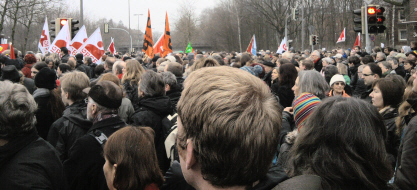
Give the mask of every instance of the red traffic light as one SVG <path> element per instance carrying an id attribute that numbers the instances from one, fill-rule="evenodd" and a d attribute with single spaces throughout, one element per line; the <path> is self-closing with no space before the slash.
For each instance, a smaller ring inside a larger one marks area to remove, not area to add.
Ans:
<path id="1" fill-rule="evenodd" d="M 67 19 L 61 19 L 60 21 L 60 25 L 63 26 L 67 23 Z"/>
<path id="2" fill-rule="evenodd" d="M 380 17 L 377 19 L 377 23 L 383 23 L 385 21 L 385 17 Z"/>
<path id="3" fill-rule="evenodd" d="M 377 10 L 376 9 L 375 7 L 368 7 L 367 12 L 370 16 L 371 15 L 375 14 Z"/>
<path id="4" fill-rule="evenodd" d="M 377 11 L 378 16 L 379 15 L 381 15 L 385 12 L 385 8 L 383 7 L 379 7 Z"/>

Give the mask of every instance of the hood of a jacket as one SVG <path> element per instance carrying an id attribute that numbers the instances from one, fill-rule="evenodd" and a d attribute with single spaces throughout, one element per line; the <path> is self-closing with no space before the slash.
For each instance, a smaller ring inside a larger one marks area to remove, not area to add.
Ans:
<path id="1" fill-rule="evenodd" d="M 143 98 L 139 100 L 139 106 L 151 111 L 158 115 L 162 117 L 165 117 L 173 113 L 173 110 L 171 101 L 169 97 L 165 96 L 163 96 L 159 97 Z"/>
<path id="2" fill-rule="evenodd" d="M 289 132 L 285 138 L 285 141 L 286 143 L 291 145 L 292 143 L 293 145 L 298 135 L 298 128 L 297 128 L 295 129 L 291 132 Z"/>
<path id="3" fill-rule="evenodd" d="M 87 120 L 87 104 L 83 101 L 78 101 L 80 102 L 76 102 L 66 108 L 63 113 L 63 117 L 74 123 L 78 126 L 84 129 L 88 130 L 92 125 L 92 121 Z"/>

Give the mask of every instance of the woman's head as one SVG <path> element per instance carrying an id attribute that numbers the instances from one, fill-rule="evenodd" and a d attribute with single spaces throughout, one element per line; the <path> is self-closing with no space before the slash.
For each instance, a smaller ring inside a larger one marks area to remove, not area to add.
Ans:
<path id="1" fill-rule="evenodd" d="M 154 142 L 154 131 L 148 127 L 137 127 L 127 126 L 117 131 L 111 135 L 105 145 L 103 152 L 106 162 L 103 168 L 107 183 L 109 189 L 138 189 L 143 190 L 147 185 L 154 184 L 161 186 L 163 182 L 163 177 L 158 164 Z"/>
<path id="2" fill-rule="evenodd" d="M 271 79 L 274 80 L 278 79 L 279 75 L 279 68 L 277 67 L 275 67 L 272 72 L 271 75 Z"/>
<path id="3" fill-rule="evenodd" d="M 333 91 L 338 94 L 339 94 L 343 93 L 345 85 L 346 85 L 346 82 L 343 76 L 344 75 L 337 74 L 333 76 L 330 81 L 330 86 Z"/>
<path id="4" fill-rule="evenodd" d="M 126 61 L 126 70 L 122 78 L 122 82 L 123 84 L 126 80 L 130 80 L 131 85 L 137 85 L 141 76 L 145 71 L 141 65 L 138 61 L 133 59 L 130 59 Z"/>
<path id="5" fill-rule="evenodd" d="M 376 80 L 373 84 L 373 90 L 371 94 L 369 95 L 372 99 L 372 103 L 377 109 L 381 109 L 386 107 L 389 106 L 394 108 L 398 107 L 402 100 L 401 98 L 397 98 L 403 96 L 404 92 L 403 88 L 397 83 L 392 80 L 383 78 L 383 79 Z"/>
<path id="6" fill-rule="evenodd" d="M 281 65 L 279 68 L 279 84 L 281 85 L 285 85 L 294 86 L 296 78 L 297 78 L 297 71 L 295 67 L 292 63 L 288 63 Z"/>
<path id="7" fill-rule="evenodd" d="M 305 70 L 299 72 L 295 84 L 292 89 L 294 92 L 295 96 L 299 96 L 300 92 L 301 93 L 307 92 L 313 94 L 319 98 L 321 99 L 325 98 L 326 93 L 328 92 L 330 88 L 328 84 L 320 73 L 314 70 Z"/>
<path id="8" fill-rule="evenodd" d="M 138 93 L 139 93 L 139 97 L 157 97 L 164 96 L 166 92 L 165 91 L 165 83 L 161 74 L 153 71 L 147 71 L 140 77 Z"/>
<path id="9" fill-rule="evenodd" d="M 39 71 L 44 68 L 47 68 L 48 67 L 46 63 L 42 62 L 37 62 L 39 63 L 34 64 L 31 69 L 31 77 L 34 79 Z"/>
<path id="10" fill-rule="evenodd" d="M 323 189 L 386 189 L 387 182 L 392 176 L 392 169 L 388 161 L 385 148 L 386 130 L 382 117 L 374 107 L 362 100 L 354 98 L 346 98 L 339 96 L 327 98 L 317 107 L 313 113 L 307 120 L 304 126 L 300 131 L 298 136 L 289 154 L 289 169 L 288 173 L 290 177 L 301 175 L 306 173 L 320 176 L 322 180 L 321 184 Z"/>
<path id="11" fill-rule="evenodd" d="M 32 64 L 37 62 L 37 60 L 35 56 L 36 55 L 31 54 L 27 54 L 26 56 L 25 54 L 24 61 L 26 64 Z"/>

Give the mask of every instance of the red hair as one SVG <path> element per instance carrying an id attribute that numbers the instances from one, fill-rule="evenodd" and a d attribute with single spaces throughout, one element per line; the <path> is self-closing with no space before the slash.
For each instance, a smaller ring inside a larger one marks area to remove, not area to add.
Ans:
<path id="1" fill-rule="evenodd" d="M 32 64 L 37 62 L 36 57 L 32 54 L 27 54 L 26 56 L 25 54 L 24 61 L 26 64 Z"/>

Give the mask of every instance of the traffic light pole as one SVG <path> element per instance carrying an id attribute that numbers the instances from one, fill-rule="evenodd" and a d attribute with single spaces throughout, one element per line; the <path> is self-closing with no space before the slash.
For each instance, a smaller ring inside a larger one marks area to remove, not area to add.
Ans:
<path id="1" fill-rule="evenodd" d="M 365 50 L 366 48 L 366 52 L 371 53 L 371 44 L 368 31 L 368 20 L 367 18 L 363 20 L 365 20 L 365 34 L 366 46 Z M 365 15 L 369 14 L 367 13 L 368 9 L 368 5 L 365 1 Z"/>

